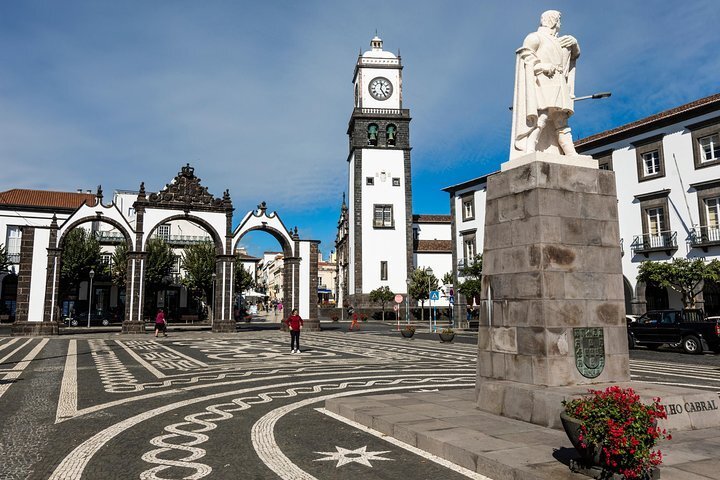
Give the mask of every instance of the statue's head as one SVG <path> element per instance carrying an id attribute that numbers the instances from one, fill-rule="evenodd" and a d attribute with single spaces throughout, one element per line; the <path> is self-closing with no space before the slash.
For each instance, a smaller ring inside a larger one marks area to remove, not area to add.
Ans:
<path id="1" fill-rule="evenodd" d="M 549 10 L 542 13 L 540 21 L 540 25 L 544 27 L 553 28 L 557 27 L 559 30 L 560 24 L 561 12 L 554 10 Z"/>

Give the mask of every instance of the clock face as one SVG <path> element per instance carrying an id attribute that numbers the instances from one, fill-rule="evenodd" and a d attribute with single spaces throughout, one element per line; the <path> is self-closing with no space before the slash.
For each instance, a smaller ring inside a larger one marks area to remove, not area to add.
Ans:
<path id="1" fill-rule="evenodd" d="M 369 87 L 369 92 L 373 98 L 382 101 L 388 99 L 392 94 L 393 90 L 392 83 L 387 79 L 383 77 L 376 77 L 370 82 Z"/>

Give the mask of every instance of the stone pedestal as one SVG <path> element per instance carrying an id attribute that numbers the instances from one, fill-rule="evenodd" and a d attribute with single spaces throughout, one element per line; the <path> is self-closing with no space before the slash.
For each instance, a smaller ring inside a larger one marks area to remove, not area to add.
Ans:
<path id="1" fill-rule="evenodd" d="M 121 334 L 145 334 L 145 323 L 141 321 L 124 321 L 122 324 L 122 329 Z"/>
<path id="2" fill-rule="evenodd" d="M 12 324 L 11 336 L 38 336 L 59 335 L 59 323 L 54 321 L 40 322 L 19 321 Z"/>
<path id="3" fill-rule="evenodd" d="M 624 316 L 624 295 L 614 172 L 597 169 L 581 157 L 570 164 L 563 163 L 566 157 L 536 153 L 510 161 L 514 166 L 488 178 L 483 265 L 483 287 L 478 346 L 478 404 L 479 408 L 496 403 L 499 397 L 514 397 L 503 393 L 515 387 L 534 386 L 552 387 L 629 381 L 627 338 Z M 508 408 L 528 408 L 528 404 Z"/>
<path id="4" fill-rule="evenodd" d="M 687 429 L 720 425 L 720 405 L 706 392 L 630 382 L 626 323 L 624 317 L 624 294 L 614 172 L 596 169 L 582 157 L 566 162 L 565 157 L 536 153 L 505 163 L 501 172 L 488 178 L 483 265 L 483 286 L 478 345 L 478 379 L 476 385 L 477 407 L 484 411 L 558 429 L 562 400 L 585 393 L 588 388 L 603 389 L 611 385 L 635 388 L 646 401 L 658 396 L 678 413 L 669 413 L 667 428 Z"/>

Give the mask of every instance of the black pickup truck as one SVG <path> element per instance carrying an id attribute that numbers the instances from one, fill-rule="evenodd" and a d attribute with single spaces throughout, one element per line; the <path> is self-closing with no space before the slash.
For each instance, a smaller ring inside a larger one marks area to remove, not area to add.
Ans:
<path id="1" fill-rule="evenodd" d="M 631 349 L 638 345 L 653 349 L 657 348 L 662 345 L 669 345 L 675 347 L 682 347 L 685 352 L 691 354 L 699 354 L 706 350 L 711 350 L 720 354 L 720 321 L 715 319 L 709 320 L 704 314 L 702 310 L 694 309 L 685 309 L 683 310 L 662 310 L 650 311 L 640 317 L 635 321 L 627 323 L 628 335 L 628 344 Z"/>

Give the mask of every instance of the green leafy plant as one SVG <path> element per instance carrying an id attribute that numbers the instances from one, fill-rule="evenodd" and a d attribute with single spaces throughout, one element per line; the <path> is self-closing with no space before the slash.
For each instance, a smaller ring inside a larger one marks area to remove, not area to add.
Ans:
<path id="1" fill-rule="evenodd" d="M 390 290 L 388 286 L 382 286 L 370 292 L 369 297 L 370 301 L 382 304 L 381 305 L 382 311 L 382 320 L 385 321 L 385 308 L 386 304 L 394 299 L 395 294 Z"/>
<path id="2" fill-rule="evenodd" d="M 440 332 L 443 334 L 454 334 L 454 330 L 452 328 L 446 327 Z"/>
<path id="3" fill-rule="evenodd" d="M 624 475 L 626 479 L 635 479 L 642 478 L 649 473 L 652 468 L 662 462 L 662 451 L 652 449 L 658 440 L 663 438 L 672 439 L 667 431 L 657 426 L 657 420 L 668 418 L 659 398 L 654 398 L 651 404 L 644 404 L 632 388 L 623 389 L 616 385 L 603 390 L 588 390 L 588 394 L 580 398 L 563 401 L 566 414 L 580 421 L 581 436 L 579 439 L 583 448 L 597 445 L 600 449 L 600 465 L 610 471 Z"/>
<path id="4" fill-rule="evenodd" d="M 683 258 L 674 258 L 671 262 L 645 261 L 641 263 L 638 272 L 637 280 L 648 283 L 653 283 L 674 290 L 681 294 L 683 305 L 687 308 L 694 308 L 697 295 L 702 291 L 704 281 L 720 282 L 720 261 L 716 259 L 709 262 L 699 259 L 690 260 Z"/>

